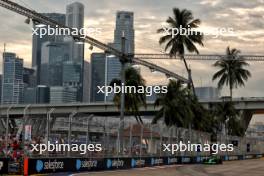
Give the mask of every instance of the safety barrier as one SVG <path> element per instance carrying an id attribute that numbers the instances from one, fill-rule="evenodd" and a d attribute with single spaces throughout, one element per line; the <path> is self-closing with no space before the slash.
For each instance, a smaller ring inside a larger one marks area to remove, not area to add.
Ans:
<path id="1" fill-rule="evenodd" d="M 39 174 L 53 173 L 64 172 L 79 173 L 77 172 L 92 171 L 110 170 L 121 169 L 127 169 L 145 167 L 151 167 L 164 165 L 183 164 L 198 164 L 203 162 L 203 160 L 208 159 L 208 156 L 198 156 L 194 157 L 190 156 L 170 156 L 168 157 L 144 157 L 138 158 L 140 157 L 124 158 L 89 158 L 91 159 L 85 158 L 44 158 L 40 159 L 32 158 L 26 158 L 24 161 L 24 175 Z M 264 157 L 264 154 L 249 154 L 247 155 L 237 155 L 221 156 L 223 161 L 228 161 L 250 159 L 254 159 Z M 0 170 L 0 173 L 7 173 L 6 168 L 4 171 Z M 6 162 L 6 160 L 3 161 Z"/>

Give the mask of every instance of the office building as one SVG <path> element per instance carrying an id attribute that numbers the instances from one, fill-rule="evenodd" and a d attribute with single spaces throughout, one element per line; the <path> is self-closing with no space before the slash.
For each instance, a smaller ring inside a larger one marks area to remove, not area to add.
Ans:
<path id="1" fill-rule="evenodd" d="M 2 87 L 2 103 L 5 104 L 16 104 L 23 103 L 24 84 L 23 81 L 23 60 L 17 57 L 15 53 L 4 52 L 3 55 L 3 68 Z"/>
<path id="2" fill-rule="evenodd" d="M 106 64 L 106 75 L 105 79 L 106 81 L 106 85 L 110 85 L 110 83 L 111 83 L 113 79 L 121 79 L 121 63 L 117 57 L 110 55 L 106 55 L 106 60 L 105 58 Z M 106 97 L 106 101 L 110 102 L 113 101 L 114 93 L 111 94 Z"/>
<path id="3" fill-rule="evenodd" d="M 75 100 L 78 101 L 82 100 L 82 80 L 81 82 L 82 67 L 81 63 L 70 61 L 66 61 L 68 62 L 63 62 L 62 75 L 62 82 L 64 87 L 76 88 L 77 92 Z"/>
<path id="4" fill-rule="evenodd" d="M 63 72 L 63 62 L 69 61 L 71 57 L 70 47 L 69 43 L 61 42 L 51 42 L 47 41 L 49 42 L 44 42 L 42 46 L 41 65 L 41 72 L 40 83 L 41 85 L 54 86 L 62 86 L 63 84 L 63 78 L 62 80 Z"/>
<path id="5" fill-rule="evenodd" d="M 212 87 L 196 87 L 195 90 L 196 96 L 197 94 L 198 99 L 210 100 L 214 99 L 218 99 L 220 97 L 220 93 L 218 88 Z"/>
<path id="6" fill-rule="evenodd" d="M 49 89 L 50 88 L 44 85 L 39 85 L 35 87 L 26 87 L 24 91 L 24 103 L 27 104 L 45 104 L 49 103 L 50 94 Z"/>
<path id="7" fill-rule="evenodd" d="M 44 85 L 38 85 L 36 88 L 36 102 L 40 104 L 44 104 L 49 103 L 50 99 L 50 88 Z"/>
<path id="8" fill-rule="evenodd" d="M 36 73 L 34 69 L 28 68 L 23 68 L 23 78 L 24 86 L 27 87 L 36 87 L 36 76 L 35 72 Z"/>
<path id="9" fill-rule="evenodd" d="M 116 49 L 121 50 L 121 39 L 124 34 L 125 40 L 125 53 L 132 54 L 134 53 L 135 44 L 134 43 L 134 16 L 133 12 L 122 11 L 118 11 L 116 15 L 116 25 L 114 33 L 114 44 Z"/>
<path id="10" fill-rule="evenodd" d="M 90 102 L 90 87 L 91 83 L 90 76 L 91 74 L 90 63 L 86 61 L 84 61 L 83 78 L 83 102 Z"/>
<path id="11" fill-rule="evenodd" d="M 116 15 L 116 25 L 114 33 L 114 42 L 109 44 L 111 46 L 121 51 L 122 50 L 121 43 L 122 45 L 121 39 L 124 34 L 125 40 L 125 53 L 130 54 L 134 53 L 134 17 L 133 12 L 122 11 L 118 11 Z M 112 80 L 115 79 L 120 79 L 121 77 L 120 72 L 121 74 L 121 64 L 118 58 L 114 56 L 110 55 L 106 56 L 106 75 L 105 80 L 107 85 L 109 85 Z M 105 98 L 107 102 L 108 101 L 112 101 L 115 94 L 111 94 Z"/>
<path id="12" fill-rule="evenodd" d="M 66 26 L 73 28 L 75 28 L 80 29 L 84 27 L 84 5 L 78 2 L 74 2 L 74 3 L 67 5 L 66 10 Z M 84 58 L 84 45 L 82 44 L 76 44 L 75 41 L 72 40 L 73 44 L 73 61 L 82 63 Z"/>
<path id="13" fill-rule="evenodd" d="M 66 25 L 72 28 L 82 29 L 84 26 L 84 5 L 78 2 L 75 2 L 68 5 L 67 4 L 66 11 Z M 84 44 L 82 43 L 78 43 L 78 40 L 77 42 L 72 39 L 71 41 L 72 45 L 71 46 L 72 56 L 72 60 L 74 63 L 78 63 L 81 64 L 80 70 L 76 72 L 80 72 L 80 79 L 79 77 L 80 82 L 78 83 L 80 86 L 77 90 L 77 101 L 82 101 L 83 97 L 83 86 L 82 82 L 83 78 L 83 72 L 84 52 Z"/>
<path id="14" fill-rule="evenodd" d="M 36 100 L 37 96 L 36 87 L 25 87 L 24 90 L 24 103 L 27 104 L 36 104 L 37 102 Z"/>
<path id="15" fill-rule="evenodd" d="M 52 104 L 63 103 L 67 103 L 76 102 L 77 90 L 76 88 L 69 87 L 57 86 L 53 86 L 55 87 L 50 87 L 50 103 Z"/>
<path id="16" fill-rule="evenodd" d="M 91 72 L 90 76 L 91 84 L 90 92 L 91 90 L 90 98 L 91 102 L 101 102 L 105 101 L 105 95 L 101 93 L 97 93 L 98 91 L 97 85 L 98 86 L 105 86 L 106 84 L 105 79 L 106 75 L 105 70 L 106 72 L 106 61 L 105 63 L 106 54 L 104 53 L 92 53 L 91 56 Z"/>
<path id="17" fill-rule="evenodd" d="M 64 36 L 48 35 L 44 35 L 41 39 L 39 35 L 33 35 L 32 42 L 32 68 L 36 70 L 36 81 L 37 85 L 40 84 L 40 80 L 41 64 L 41 52 L 42 44 L 47 41 L 54 42 L 56 41 L 59 42 L 63 41 Z M 44 15 L 49 18 L 61 24 L 65 25 L 65 14 L 55 13 L 44 13 L 41 15 Z M 37 26 L 33 23 L 33 27 L 35 30 Z M 46 28 L 45 26 L 44 28 Z"/>
<path id="18" fill-rule="evenodd" d="M 72 61 L 65 61 L 67 62 L 63 62 L 62 73 L 62 80 L 63 86 L 72 87 L 77 87 L 75 88 L 82 86 L 80 85 L 81 83 L 80 77 L 81 73 L 81 65 L 80 63 L 76 63 Z"/>

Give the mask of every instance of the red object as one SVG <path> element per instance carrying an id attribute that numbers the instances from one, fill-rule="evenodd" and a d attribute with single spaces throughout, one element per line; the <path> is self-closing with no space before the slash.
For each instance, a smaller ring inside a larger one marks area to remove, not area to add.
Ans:
<path id="1" fill-rule="evenodd" d="M 24 176 L 28 176 L 28 159 L 26 156 L 24 159 Z"/>

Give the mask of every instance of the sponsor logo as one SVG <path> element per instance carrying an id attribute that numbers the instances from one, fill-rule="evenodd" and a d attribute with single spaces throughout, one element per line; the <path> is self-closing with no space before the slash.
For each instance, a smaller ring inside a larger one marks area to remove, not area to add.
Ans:
<path id="1" fill-rule="evenodd" d="M 99 163 L 95 160 L 89 160 L 91 161 L 86 160 L 83 160 L 77 159 L 76 162 L 76 169 L 79 170 L 82 168 L 96 168 L 97 167 L 97 163 Z"/>
<path id="2" fill-rule="evenodd" d="M 44 166 L 43 162 L 41 160 L 37 160 L 36 164 L 36 168 L 37 172 L 39 172 L 43 170 L 43 166 Z"/>
<path id="3" fill-rule="evenodd" d="M 189 157 L 183 157 L 182 159 L 182 163 L 190 163 L 191 162 L 191 158 Z"/>
<path id="4" fill-rule="evenodd" d="M 0 169 L 1 171 L 4 165 L 4 162 L 2 161 L 0 161 Z"/>
<path id="5" fill-rule="evenodd" d="M 41 160 L 37 160 L 36 165 L 36 170 L 37 172 L 41 172 L 43 170 L 50 170 L 63 169 L 64 167 L 64 162 L 59 162 L 55 160 L 56 161 L 50 161 L 50 160 L 46 162 L 44 162 Z"/>
<path id="6" fill-rule="evenodd" d="M 151 165 L 154 165 L 163 164 L 163 159 L 159 159 L 151 158 Z"/>
<path id="7" fill-rule="evenodd" d="M 145 165 L 145 160 L 139 159 L 132 159 L 131 162 L 131 167 L 133 168 L 137 166 L 141 166 Z"/>
<path id="8" fill-rule="evenodd" d="M 168 164 L 173 164 L 178 162 L 178 159 L 176 158 L 168 158 Z"/>
<path id="9" fill-rule="evenodd" d="M 229 156 L 229 160 L 238 160 L 238 156 Z"/>
<path id="10" fill-rule="evenodd" d="M 245 158 L 248 159 L 252 159 L 253 157 L 253 155 L 246 155 Z"/>
<path id="11" fill-rule="evenodd" d="M 118 160 L 114 159 L 113 160 L 109 159 L 107 159 L 107 168 L 116 167 L 123 167 L 124 165 L 124 161 L 123 160 L 119 160 L 118 158 Z"/>

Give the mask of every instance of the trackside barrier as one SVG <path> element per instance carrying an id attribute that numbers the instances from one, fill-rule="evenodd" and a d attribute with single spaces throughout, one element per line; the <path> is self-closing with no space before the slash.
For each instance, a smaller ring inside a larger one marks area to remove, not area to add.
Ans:
<path id="1" fill-rule="evenodd" d="M 73 173 L 87 171 L 114 170 L 117 169 L 125 169 L 145 167 L 151 167 L 163 165 L 184 164 L 198 164 L 203 162 L 203 160 L 208 159 L 208 156 L 199 156 L 195 157 L 187 156 L 172 156 L 168 157 L 143 157 L 121 158 L 94 158 L 90 159 L 80 158 L 49 158 L 33 159 L 29 158 L 24 160 L 24 175 L 39 174 L 51 173 L 60 172 L 71 172 Z M 237 160 L 250 159 L 254 159 L 264 157 L 264 154 L 254 154 L 250 155 L 238 155 L 222 156 L 222 159 L 226 161 Z"/>
<path id="2" fill-rule="evenodd" d="M 9 173 L 8 172 L 8 162 L 9 160 L 5 158 L 0 158 L 0 175 L 5 174 Z"/>

